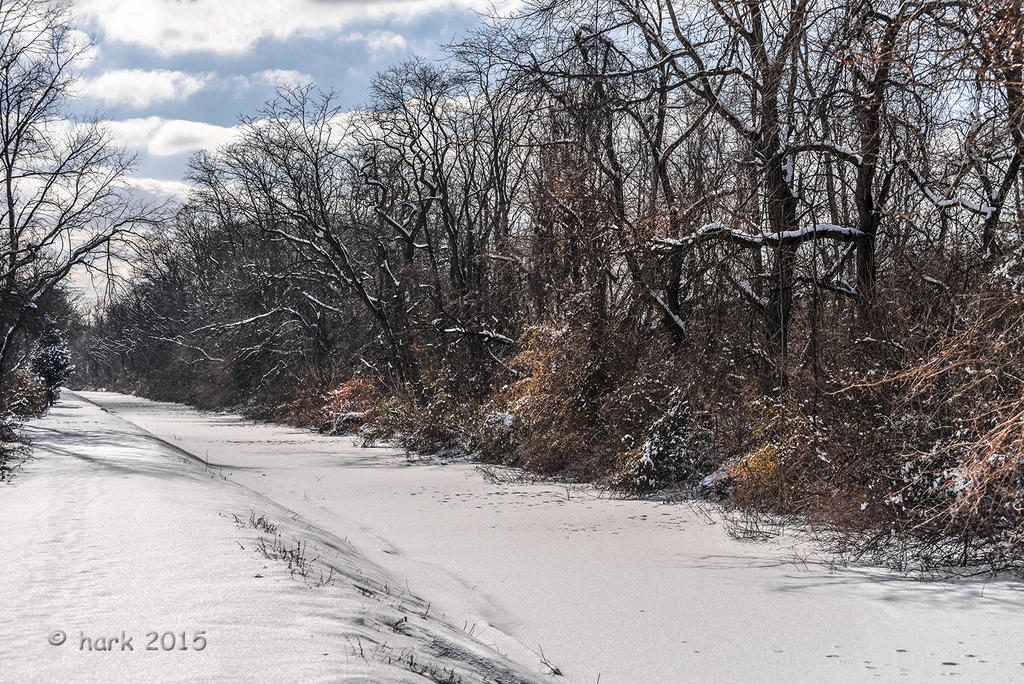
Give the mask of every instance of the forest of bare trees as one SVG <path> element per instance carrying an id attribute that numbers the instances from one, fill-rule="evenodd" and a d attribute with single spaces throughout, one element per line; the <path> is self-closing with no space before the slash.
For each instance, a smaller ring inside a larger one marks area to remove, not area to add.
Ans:
<path id="1" fill-rule="evenodd" d="M 77 333 L 83 322 L 68 285 L 72 276 L 113 270 L 135 234 L 155 220 L 155 214 L 132 199 L 127 182 L 134 160 L 112 142 L 109 133 L 95 121 L 69 119 L 68 110 L 77 63 L 89 47 L 72 30 L 66 6 L 38 4 L 29 0 L 14 0 L 0 4 L 0 281 L 0 479 L 4 478 L 5 446 L 12 440 L 15 418 L 40 411 L 55 397 L 70 368 L 67 336 Z"/>
<path id="2" fill-rule="evenodd" d="M 396 438 L 414 450 L 455 450 L 549 475 L 604 480 L 629 492 L 703 484 L 751 515 L 768 512 L 858 532 L 863 549 L 886 557 L 1017 563 L 1024 545 L 1024 477 L 1022 163 L 1024 152 L 1024 16 L 1017 0 L 925 1 L 532 0 L 511 16 L 492 16 L 437 60 L 411 60 L 377 74 L 363 108 L 344 110 L 333 93 L 310 86 L 285 88 L 260 111 L 245 115 L 235 141 L 192 159 L 187 180 L 195 189 L 173 219 L 132 239 L 132 272 L 96 314 L 75 350 L 80 382 L 206 406 L 244 406 L 251 414 L 334 431 L 360 424 L 365 439 Z M 39 61 L 10 40 L 0 67 L 24 74 L 25 89 L 0 92 L 0 140 L 6 183 L 0 372 L 13 373 L 39 301 L 75 264 L 92 263 L 101 247 L 149 220 L 119 196 L 117 182 L 129 167 L 94 127 L 85 124 L 60 137 L 35 132 L 49 120 L 46 98 L 61 90 L 63 51 Z M 90 226 L 87 240 L 60 242 L 78 224 Z"/>

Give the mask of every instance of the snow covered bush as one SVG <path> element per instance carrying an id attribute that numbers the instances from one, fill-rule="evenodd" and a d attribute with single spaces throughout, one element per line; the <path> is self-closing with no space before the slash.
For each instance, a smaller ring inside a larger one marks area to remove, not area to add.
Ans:
<path id="1" fill-rule="evenodd" d="M 61 387 L 75 371 L 67 344 L 57 332 L 48 332 L 42 338 L 38 349 L 32 360 L 31 366 L 33 371 L 42 381 L 46 394 L 47 406 L 52 405 L 59 400 Z"/>
<path id="2" fill-rule="evenodd" d="M 27 445 L 19 439 L 16 433 L 17 421 L 13 415 L 9 414 L 0 415 L 0 483 L 8 480 L 15 468 L 17 463 L 21 461 L 27 452 Z"/>
<path id="3" fill-rule="evenodd" d="M 30 373 L 20 371 L 12 374 L 8 382 L 0 387 L 0 481 L 7 479 L 10 475 L 13 465 L 21 460 L 27 452 L 27 448 L 17 433 L 17 429 L 24 419 L 41 415 L 48 409 L 46 391 L 39 378 Z"/>
<path id="4" fill-rule="evenodd" d="M 720 444 L 716 444 L 713 434 L 701 420 L 702 416 L 691 407 L 690 401 L 682 389 L 678 388 L 670 392 L 663 415 L 644 427 L 645 438 L 638 445 L 619 455 L 611 484 L 626 491 L 642 494 L 666 487 L 692 486 L 717 467 L 726 456 Z M 628 434 L 622 438 L 625 445 L 633 444 L 634 438 Z"/>

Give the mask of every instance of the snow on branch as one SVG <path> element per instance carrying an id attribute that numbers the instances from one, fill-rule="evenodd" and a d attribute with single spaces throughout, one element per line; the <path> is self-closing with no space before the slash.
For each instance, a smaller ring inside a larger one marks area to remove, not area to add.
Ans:
<path id="1" fill-rule="evenodd" d="M 745 299 L 749 302 L 763 315 L 769 309 L 769 302 L 754 291 L 750 284 L 730 274 L 726 276 L 730 283 L 734 285 Z"/>
<path id="2" fill-rule="evenodd" d="M 941 210 L 957 207 L 962 208 L 972 213 L 984 216 L 987 220 L 996 211 L 996 207 L 986 204 L 974 203 L 956 196 L 950 197 L 942 197 L 934 190 L 923 175 L 911 166 L 906 160 L 902 161 L 927 199 Z"/>
<path id="3" fill-rule="evenodd" d="M 665 301 L 652 290 L 648 290 L 649 295 L 652 299 L 664 313 L 674 324 L 681 332 L 686 333 L 687 329 L 685 324 L 677 314 L 667 305 Z"/>
<path id="4" fill-rule="evenodd" d="M 286 309 L 280 307 L 269 311 L 243 319 L 225 323 L 214 323 L 198 327 L 185 334 L 190 337 L 204 331 L 210 330 L 221 331 L 244 326 L 249 324 L 286 311 Z"/>
<path id="5" fill-rule="evenodd" d="M 794 153 L 807 152 L 827 152 L 856 166 L 861 166 L 863 163 L 863 157 L 847 147 L 827 140 L 820 141 L 789 147 L 788 152 Z"/>
<path id="6" fill-rule="evenodd" d="M 510 345 L 515 344 L 515 341 L 504 335 L 488 330 L 471 330 L 464 327 L 445 328 L 443 332 L 450 334 L 459 334 L 467 336 L 473 336 L 485 338 L 487 340 Z"/>
<path id="7" fill-rule="evenodd" d="M 214 362 L 224 362 L 225 358 L 211 356 L 200 346 L 189 344 L 177 337 L 172 338 L 164 336 L 150 336 L 151 340 L 161 341 L 177 345 L 183 348 L 190 349 L 199 352 L 207 361 Z"/>
<path id="8" fill-rule="evenodd" d="M 751 234 L 727 228 L 718 221 L 704 226 L 685 238 L 679 239 L 662 238 L 651 241 L 652 248 L 668 252 L 690 247 L 697 244 L 714 240 L 718 240 L 746 248 L 764 248 L 795 247 L 805 242 L 818 239 L 828 239 L 840 242 L 854 242 L 865 238 L 865 234 L 858 229 L 830 224 L 815 224 L 794 230 L 771 234 Z"/>

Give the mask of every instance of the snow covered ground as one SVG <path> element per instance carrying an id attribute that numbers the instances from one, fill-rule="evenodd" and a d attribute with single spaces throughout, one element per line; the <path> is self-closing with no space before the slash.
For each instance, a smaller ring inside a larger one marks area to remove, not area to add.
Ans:
<path id="1" fill-rule="evenodd" d="M 233 482 L 131 424 L 69 393 L 50 415 L 27 428 L 35 454 L 9 485 L 0 485 L 0 682 L 159 682 L 182 681 L 422 682 L 456 675 L 462 681 L 533 681 L 531 673 L 484 646 L 459 626 L 451 626 L 395 578 L 360 555 L 348 542 L 303 523 L 287 510 Z"/>
<path id="2" fill-rule="evenodd" d="M 359 677 L 374 681 L 399 681 L 410 672 L 351 654 L 354 635 L 436 657 L 447 651 L 428 648 L 437 633 L 480 658 L 455 657 L 455 664 L 487 680 L 487 664 L 520 679 L 558 667 L 567 681 L 584 683 L 707 682 L 935 681 L 949 675 L 963 681 L 1024 681 L 1024 587 L 1015 582 L 920 582 L 866 569 L 838 571 L 794 561 L 793 547 L 735 542 L 719 525 L 685 506 L 604 498 L 592 490 L 489 482 L 470 464 L 412 463 L 393 449 L 356 449 L 350 440 L 115 394 L 81 393 L 109 414 L 72 397 L 32 430 L 39 458 L 0 492 L 0 516 L 15 523 L 13 537 L 1 539 L 0 591 L 16 598 L 0 639 L 0 660 L 26 673 L 28 666 L 98 668 L 121 654 L 81 654 L 44 643 L 50 629 L 115 629 L 203 629 L 216 638 L 203 653 L 135 653 L 132 667 L 155 667 L 177 655 L 173 667 L 218 667 L 220 672 L 287 671 L 286 680 Z M 284 536 L 308 539 L 310 554 L 336 555 L 347 576 L 324 588 L 290 577 L 286 566 L 252 551 L 259 531 L 236 525 L 229 515 L 253 512 L 290 527 Z M 411 623 L 429 600 L 429 619 L 416 623 L 425 633 L 404 635 L 390 632 L 403 607 Z M 378 599 L 352 593 L 352 585 L 365 573 L 390 590 Z M 401 602 L 409 594 L 425 597 L 411 610 Z M 182 449 L 176 455 L 157 437 Z M 208 472 L 186 453 L 210 464 Z"/>

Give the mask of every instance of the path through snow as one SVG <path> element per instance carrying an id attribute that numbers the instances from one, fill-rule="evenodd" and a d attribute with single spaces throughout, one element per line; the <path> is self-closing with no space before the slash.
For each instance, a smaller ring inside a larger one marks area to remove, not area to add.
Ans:
<path id="1" fill-rule="evenodd" d="M 223 477 L 158 438 L 69 392 L 47 417 L 26 428 L 35 453 L 10 484 L 0 488 L 0 682 L 162 682 L 181 681 L 424 682 L 418 672 L 433 672 L 439 681 L 453 672 L 464 681 L 532 681 L 531 672 L 508 661 L 463 631 L 441 620 L 393 576 L 374 565 L 343 540 L 298 520 L 290 511 Z M 261 541 L 272 552 L 276 540 L 283 553 L 301 540 L 311 561 L 304 577 L 258 550 Z M 253 510 L 280 525 L 275 534 L 246 524 Z M 123 635 L 130 638 L 131 651 L 122 646 Z"/>

